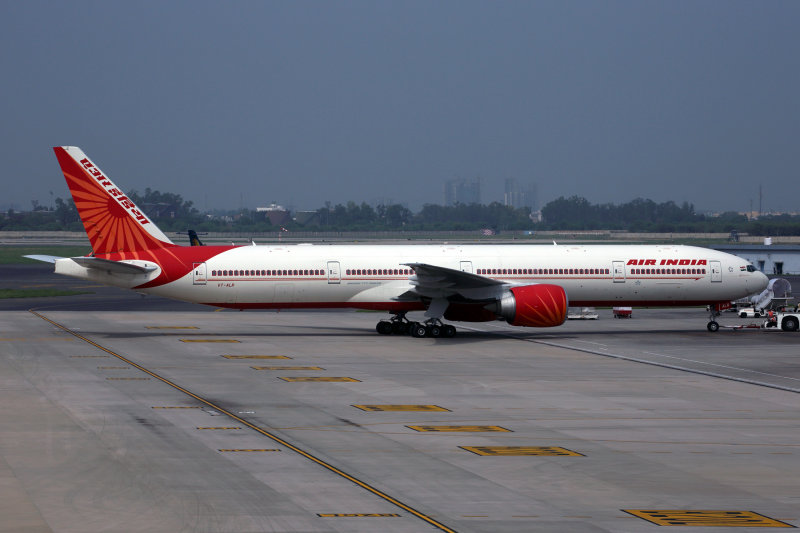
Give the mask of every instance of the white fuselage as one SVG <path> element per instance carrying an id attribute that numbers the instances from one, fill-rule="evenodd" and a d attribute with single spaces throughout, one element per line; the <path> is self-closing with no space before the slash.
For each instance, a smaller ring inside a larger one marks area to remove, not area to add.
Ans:
<path id="1" fill-rule="evenodd" d="M 141 291 L 192 302 L 241 308 L 326 307 L 357 307 L 392 310 L 402 295 L 413 288 L 410 279 L 413 274 L 406 263 L 422 263 L 464 271 L 503 281 L 510 286 L 544 283 L 559 285 L 565 289 L 571 305 L 696 305 L 734 300 L 762 290 L 767 284 L 766 275 L 747 269 L 748 262 L 736 256 L 700 247 L 668 245 L 443 245 L 282 245 L 245 246 L 229 249 L 195 265 L 192 272 L 174 281 Z M 132 277 L 126 286 L 133 288 L 156 276 L 157 272 L 148 276 Z"/>

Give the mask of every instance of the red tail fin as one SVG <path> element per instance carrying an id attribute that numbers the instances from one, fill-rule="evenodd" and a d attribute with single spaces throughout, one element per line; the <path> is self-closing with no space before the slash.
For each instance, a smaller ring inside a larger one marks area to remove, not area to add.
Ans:
<path id="1" fill-rule="evenodd" d="M 95 254 L 103 254 L 140 251 L 175 246 L 134 204 L 104 173 L 93 164 L 79 147 L 53 147 Z"/>

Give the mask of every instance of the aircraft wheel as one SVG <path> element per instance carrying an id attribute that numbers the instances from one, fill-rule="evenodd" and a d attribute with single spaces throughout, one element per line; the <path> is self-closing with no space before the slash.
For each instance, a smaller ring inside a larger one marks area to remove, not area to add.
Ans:
<path id="1" fill-rule="evenodd" d="M 403 335 L 408 334 L 409 330 L 409 325 L 404 322 L 394 322 L 392 325 L 392 333 L 399 335 Z"/>
<path id="2" fill-rule="evenodd" d="M 446 338 L 451 338 L 455 337 L 456 333 L 456 328 L 453 326 L 448 324 L 448 325 L 443 326 L 442 331 L 442 336 Z"/>
<path id="3" fill-rule="evenodd" d="M 417 322 L 414 322 L 411 327 L 411 335 L 417 338 L 421 338 L 426 336 L 428 332 L 427 328 L 424 325 Z"/>
<path id="4" fill-rule="evenodd" d="M 714 332 L 718 331 L 719 327 L 719 324 L 715 321 L 711 321 L 707 324 L 707 328 L 709 332 Z"/>
<path id="5" fill-rule="evenodd" d="M 743 312 L 741 312 L 739 316 L 741 317 L 739 318 L 747 318 L 747 313 Z"/>
<path id="6" fill-rule="evenodd" d="M 432 325 L 428 327 L 428 331 L 430 336 L 436 338 L 442 336 L 442 328 L 436 325 Z"/>
<path id="7" fill-rule="evenodd" d="M 379 334 L 386 335 L 391 334 L 393 330 L 392 323 L 387 321 L 379 321 L 376 326 L 376 330 Z"/>
<path id="8" fill-rule="evenodd" d="M 783 331 L 792 332 L 797 331 L 800 326 L 796 317 L 785 317 L 782 322 L 781 327 Z"/>

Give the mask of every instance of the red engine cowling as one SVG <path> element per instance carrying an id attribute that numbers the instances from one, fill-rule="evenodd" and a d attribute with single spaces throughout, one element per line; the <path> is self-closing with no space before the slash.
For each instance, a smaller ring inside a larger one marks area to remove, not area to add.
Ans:
<path id="1" fill-rule="evenodd" d="M 558 326 L 564 323 L 567 315 L 568 301 L 566 293 L 562 287 L 549 284 L 538 284 L 511 288 L 509 292 L 505 294 L 498 304 L 498 312 L 509 324 L 517 326 L 540 327 L 551 327 Z"/>

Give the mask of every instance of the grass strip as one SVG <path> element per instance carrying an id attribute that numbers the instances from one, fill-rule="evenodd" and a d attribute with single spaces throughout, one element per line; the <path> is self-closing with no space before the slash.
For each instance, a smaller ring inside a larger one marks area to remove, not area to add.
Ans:
<path id="1" fill-rule="evenodd" d="M 92 294 L 92 291 L 61 290 L 55 289 L 0 289 L 0 299 L 23 298 L 51 297 L 60 296 L 70 296 L 84 294 Z"/>
<path id="2" fill-rule="evenodd" d="M 83 256 L 92 252 L 90 246 L 69 246 L 47 245 L 33 247 L 29 246 L 0 246 L 0 264 L 44 264 L 38 261 L 29 259 L 22 257 L 25 255 L 51 255 L 63 257 L 68 257 Z"/>

